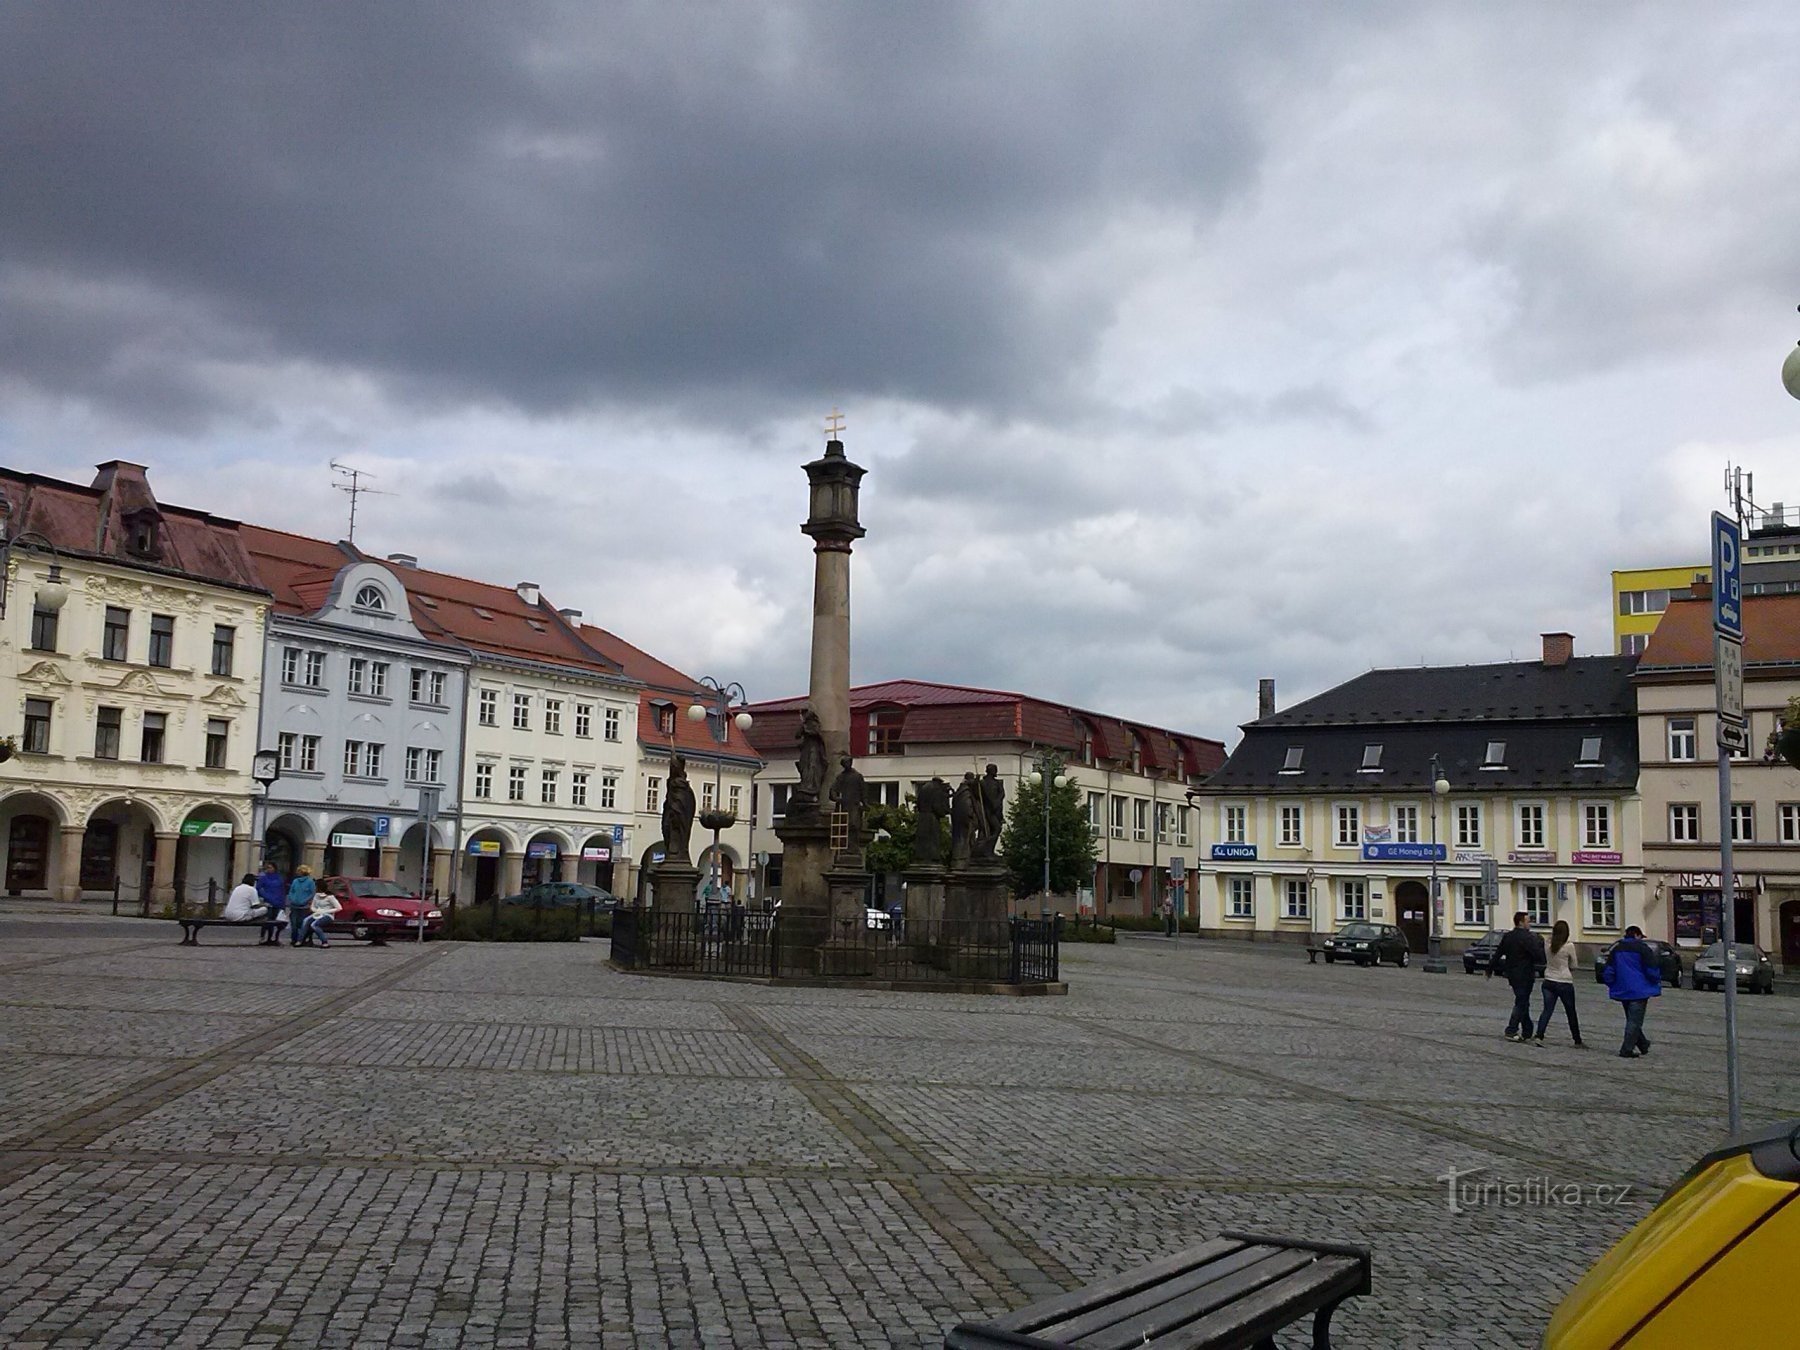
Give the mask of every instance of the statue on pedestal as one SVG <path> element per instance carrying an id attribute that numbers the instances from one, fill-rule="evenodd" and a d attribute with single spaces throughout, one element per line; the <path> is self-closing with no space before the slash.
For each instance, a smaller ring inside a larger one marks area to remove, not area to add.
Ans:
<path id="1" fill-rule="evenodd" d="M 687 777 L 684 757 L 678 754 L 672 757 L 662 810 L 662 821 L 665 861 L 672 863 L 686 863 L 690 861 L 690 836 L 696 808 L 695 795 Z"/>
<path id="2" fill-rule="evenodd" d="M 973 843 L 972 855 L 979 858 L 994 858 L 1004 824 L 1005 783 L 999 778 L 996 764 L 988 763 L 984 777 L 978 781 L 979 823 Z"/>
<path id="3" fill-rule="evenodd" d="M 982 824 L 982 807 L 980 791 L 973 773 L 967 771 L 955 789 L 951 807 L 951 866 L 966 862 L 973 855 L 978 834 Z"/>
<path id="4" fill-rule="evenodd" d="M 864 840 L 864 818 L 866 802 L 866 783 L 864 777 L 854 767 L 853 757 L 847 753 L 840 757 L 841 768 L 830 789 L 829 799 L 837 809 L 843 811 L 848 819 L 848 852 L 860 853 Z"/>
<path id="5" fill-rule="evenodd" d="M 804 711 L 797 736 L 799 750 L 796 762 L 800 778 L 790 797 L 790 813 L 807 814 L 816 812 L 825 783 L 828 766 L 821 721 L 816 712 L 809 705 Z"/>
<path id="6" fill-rule="evenodd" d="M 942 840 L 943 821 L 950 812 L 952 804 L 950 786 L 940 777 L 934 777 L 929 781 L 917 783 L 915 795 L 916 827 L 913 854 L 917 864 L 939 865 L 943 863 Z"/>

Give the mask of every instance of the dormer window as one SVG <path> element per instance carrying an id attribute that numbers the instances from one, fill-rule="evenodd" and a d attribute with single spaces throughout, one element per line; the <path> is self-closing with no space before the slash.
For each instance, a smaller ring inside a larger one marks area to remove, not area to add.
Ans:
<path id="1" fill-rule="evenodd" d="M 1287 748 L 1281 773 L 1286 774 L 1298 774 L 1302 772 L 1302 765 L 1304 748 L 1300 746 L 1291 746 Z"/>
<path id="2" fill-rule="evenodd" d="M 1486 770 L 1504 770 L 1505 766 L 1506 741 L 1487 741 L 1482 768 Z"/>
<path id="3" fill-rule="evenodd" d="M 1081 762 L 1086 765 L 1092 765 L 1094 761 L 1094 737 L 1090 734 L 1084 734 L 1081 742 L 1080 751 Z"/>
<path id="4" fill-rule="evenodd" d="M 160 557 L 160 519 L 156 512 L 149 510 L 141 510 L 132 513 L 124 518 L 126 550 L 133 555 L 141 558 L 155 559 Z"/>
<path id="5" fill-rule="evenodd" d="M 355 608 L 372 612 L 386 612 L 388 608 L 387 598 L 383 590 L 374 584 L 365 584 L 356 591 L 353 602 Z"/>
<path id="6" fill-rule="evenodd" d="M 1600 764 L 1600 756 L 1601 738 L 1597 736 L 1587 736 L 1582 738 L 1580 752 L 1577 765 L 1583 767 L 1594 767 Z"/>
<path id="7" fill-rule="evenodd" d="M 1376 743 L 1365 745 L 1359 772 L 1370 773 L 1378 773 L 1382 771 L 1381 761 L 1384 748 L 1383 744 Z"/>

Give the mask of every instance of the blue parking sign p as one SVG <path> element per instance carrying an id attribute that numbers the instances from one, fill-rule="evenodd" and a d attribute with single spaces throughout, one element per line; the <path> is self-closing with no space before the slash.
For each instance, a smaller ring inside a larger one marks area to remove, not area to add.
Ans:
<path id="1" fill-rule="evenodd" d="M 384 815 L 374 817 L 374 834 L 378 837 L 386 837 L 390 835 L 391 829 L 391 817 Z"/>
<path id="2" fill-rule="evenodd" d="M 1713 615 L 1715 632 L 1741 641 L 1743 634 L 1741 607 L 1741 530 L 1736 520 L 1715 511 L 1712 516 L 1712 539 L 1711 558 L 1713 578 Z"/>

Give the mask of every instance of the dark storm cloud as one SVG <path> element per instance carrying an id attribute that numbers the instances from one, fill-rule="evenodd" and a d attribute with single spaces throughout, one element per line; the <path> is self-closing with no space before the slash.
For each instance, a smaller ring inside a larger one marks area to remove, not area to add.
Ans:
<path id="1" fill-rule="evenodd" d="M 241 355 L 247 335 L 281 358 L 365 371 L 421 398 L 508 402 L 534 411 L 611 402 L 886 395 L 950 405 L 1016 405 L 1041 397 L 1088 354 L 1108 317 L 1115 276 L 1054 275 L 1057 262 L 1133 202 L 1205 219 L 1253 177 L 1260 152 L 1249 103 L 1274 70 L 1296 70 L 1321 21 L 1257 6 L 780 6 L 706 7 L 86 5 L 24 4 L 0 13 L 0 79 L 8 168 L 0 195 L 0 288 L 68 304 L 16 306 L 9 373 L 42 390 L 138 404 L 152 417 L 183 416 L 207 396 L 187 372 L 197 360 Z M 79 300 L 97 282 L 188 318 L 177 342 L 142 353 L 148 387 L 102 378 L 135 326 Z"/>

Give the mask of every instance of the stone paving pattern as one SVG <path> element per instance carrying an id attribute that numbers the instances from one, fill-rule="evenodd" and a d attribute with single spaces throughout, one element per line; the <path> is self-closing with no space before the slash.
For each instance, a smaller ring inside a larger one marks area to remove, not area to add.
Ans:
<path id="1" fill-rule="evenodd" d="M 87 1346 L 938 1346 L 945 1330 L 1233 1229 L 1370 1243 L 1377 1288 L 1339 1313 L 1337 1342 L 1348 1347 L 1531 1344 L 1549 1306 L 1724 1129 L 1719 996 L 1677 990 L 1652 1005 L 1650 1059 L 1618 1060 L 1619 1015 L 1587 978 L 1576 989 L 1592 1049 L 1576 1051 L 1559 1025 L 1545 1049 L 1504 1042 L 1505 986 L 1462 975 L 1312 966 L 1286 948 L 1145 938 L 1065 952 L 1069 997 L 1022 1000 L 714 984 L 623 975 L 604 966 L 605 945 L 261 948 L 245 933 L 178 948 L 168 924 L 0 906 L 0 1344 Z M 1800 1115 L 1800 999 L 1744 999 L 1746 1119 Z M 1450 1208 L 1441 1172 L 1630 1190 L 1622 1202 Z"/>

